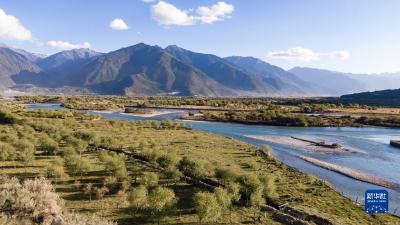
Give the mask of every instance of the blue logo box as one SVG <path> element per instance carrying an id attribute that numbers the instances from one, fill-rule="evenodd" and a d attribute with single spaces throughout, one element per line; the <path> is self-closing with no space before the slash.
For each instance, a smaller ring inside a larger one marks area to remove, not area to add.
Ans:
<path id="1" fill-rule="evenodd" d="M 367 190 L 365 193 L 365 211 L 370 214 L 372 214 L 387 213 L 389 210 L 389 193 L 385 190 Z"/>

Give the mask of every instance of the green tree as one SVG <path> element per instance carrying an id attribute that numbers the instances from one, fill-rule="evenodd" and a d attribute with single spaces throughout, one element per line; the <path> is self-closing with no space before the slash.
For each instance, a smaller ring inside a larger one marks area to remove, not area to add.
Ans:
<path id="1" fill-rule="evenodd" d="M 157 219 L 158 224 L 160 224 L 160 220 L 173 206 L 175 202 L 175 195 L 173 191 L 167 188 L 160 187 L 156 187 L 158 188 L 153 189 L 148 196 L 149 209 L 150 211 L 158 220 Z"/>
<path id="2" fill-rule="evenodd" d="M 11 144 L 4 142 L 0 142 L 0 161 L 6 161 L 14 159 L 16 155 L 16 150 Z"/>
<path id="3" fill-rule="evenodd" d="M 54 155 L 58 153 L 58 148 L 59 148 L 58 144 L 54 139 L 50 138 L 47 134 L 44 133 L 40 135 L 38 139 L 38 144 L 37 148 L 49 155 Z"/>
<path id="4" fill-rule="evenodd" d="M 268 199 L 274 199 L 278 197 L 277 191 L 276 190 L 275 179 L 274 175 L 270 174 L 271 175 L 265 175 L 261 176 L 260 180 L 262 184 L 263 188 L 263 196 Z"/>
<path id="5" fill-rule="evenodd" d="M 218 202 L 218 201 L 214 193 L 206 192 L 200 192 L 195 195 L 194 200 L 195 209 L 201 223 L 202 222 L 216 222 L 222 215 L 222 208 Z"/>
<path id="6" fill-rule="evenodd" d="M 52 163 L 46 167 L 46 176 L 49 178 L 55 178 L 57 183 L 58 178 L 59 179 L 63 179 L 68 177 L 69 176 L 65 173 L 64 166 L 62 165 L 60 165 L 56 163 Z"/>
<path id="7" fill-rule="evenodd" d="M 185 175 L 193 178 L 196 179 L 200 180 L 206 177 L 208 173 L 208 172 L 204 167 L 204 165 L 190 159 L 186 156 L 184 156 L 179 162 L 178 167 L 181 172 Z"/>
<path id="8" fill-rule="evenodd" d="M 157 158 L 156 163 L 157 161 L 158 165 L 164 168 L 168 168 L 176 165 L 178 161 L 178 156 L 172 153 L 166 153 L 168 154 L 163 154 Z"/>
<path id="9" fill-rule="evenodd" d="M 241 187 L 241 193 L 245 200 L 247 205 L 250 205 L 250 202 L 252 194 L 257 193 L 259 193 L 262 189 L 261 183 L 259 179 L 252 175 L 246 174 L 239 177 L 238 178 L 238 182 L 240 183 Z"/>
<path id="10" fill-rule="evenodd" d="M 104 150 L 102 150 L 99 154 L 99 158 L 103 163 L 105 167 L 105 170 L 110 173 L 114 176 L 120 181 L 121 181 L 127 178 L 128 174 L 124 157 L 114 152 L 110 153 Z"/>
<path id="11" fill-rule="evenodd" d="M 26 163 L 32 162 L 35 158 L 35 148 L 31 141 L 23 139 L 21 139 L 17 141 L 14 146 L 17 150 L 17 159 Z"/>
<path id="12" fill-rule="evenodd" d="M 148 191 L 146 187 L 142 185 L 132 189 L 128 196 L 128 201 L 131 207 L 136 211 L 143 210 L 147 208 L 148 202 Z"/>
<path id="13" fill-rule="evenodd" d="M 232 202 L 232 197 L 229 192 L 226 189 L 219 187 L 214 190 L 214 191 L 216 198 L 218 202 L 222 208 L 223 210 L 227 209 L 231 206 Z"/>
<path id="14" fill-rule="evenodd" d="M 119 184 L 118 186 L 118 181 L 116 177 L 112 176 L 107 176 L 104 180 L 104 186 L 108 188 L 110 192 L 114 193 L 115 192 L 117 191 Z"/>
<path id="15" fill-rule="evenodd" d="M 226 185 L 231 182 L 235 180 L 237 177 L 236 172 L 230 168 L 217 168 L 215 171 L 215 177 L 221 181 L 222 183 L 222 184 Z"/>
<path id="16" fill-rule="evenodd" d="M 142 176 L 140 182 L 140 184 L 145 185 L 147 187 L 154 187 L 158 185 L 159 179 L 159 175 L 158 177 L 157 173 L 149 172 L 144 172 Z"/>

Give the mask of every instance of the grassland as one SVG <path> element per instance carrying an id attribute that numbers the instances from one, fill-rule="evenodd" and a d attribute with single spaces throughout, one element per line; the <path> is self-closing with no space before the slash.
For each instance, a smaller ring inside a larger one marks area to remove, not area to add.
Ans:
<path id="1" fill-rule="evenodd" d="M 3 102 L 2 106 L 23 122 L 0 124 L 0 136 L 13 135 L 33 140 L 37 140 L 45 133 L 56 140 L 58 136 L 72 135 L 78 132 L 90 133 L 100 141 L 95 141 L 82 151 L 81 156 L 90 167 L 82 173 L 75 174 L 68 168 L 64 166 L 66 172 L 68 176 L 56 179 L 49 177 L 53 181 L 57 192 L 65 201 L 66 208 L 80 213 L 95 214 L 114 220 L 122 225 L 135 224 L 153 224 L 158 222 L 155 218 L 147 213 L 132 209 L 127 201 L 127 192 L 107 193 L 104 198 L 96 199 L 83 192 L 82 185 L 90 183 L 100 188 L 110 174 L 104 162 L 100 160 L 98 150 L 89 146 L 97 145 L 103 147 L 106 143 L 109 148 L 123 149 L 135 153 L 144 153 L 148 155 L 173 154 L 180 159 L 186 156 L 202 165 L 205 170 L 205 179 L 219 183 L 223 182 L 215 175 L 216 170 L 221 168 L 228 169 L 238 175 L 247 174 L 254 177 L 266 176 L 273 177 L 273 183 L 276 188 L 276 195 L 273 200 L 267 198 L 267 204 L 281 205 L 286 204 L 293 208 L 328 219 L 334 224 L 346 225 L 375 224 L 400 224 L 400 219 L 390 215 L 369 215 L 364 212 L 361 206 L 356 205 L 332 189 L 328 184 L 313 177 L 287 167 L 271 157 L 266 157 L 255 147 L 232 139 L 212 134 L 188 129 L 172 123 L 168 121 L 160 124 L 156 122 L 135 122 L 109 121 L 68 111 L 26 111 L 15 105 Z M 194 208 L 193 196 L 200 191 L 207 191 L 203 188 L 177 179 L 168 178 L 149 158 L 148 164 L 136 159 L 124 157 L 128 174 L 126 178 L 130 184 L 130 189 L 137 186 L 136 178 L 148 173 L 158 174 L 160 178 L 158 185 L 172 189 L 176 196 L 176 206 L 162 220 L 162 224 L 195 224 L 200 223 Z M 47 154 L 37 149 L 34 156 L 34 160 L 22 161 L 11 161 L 3 160 L 0 164 L 0 174 L 26 179 L 41 176 L 48 176 L 48 166 L 60 159 L 64 159 L 67 145 L 64 141 L 59 141 L 57 153 L 53 154 Z M 216 224 L 241 224 L 280 224 L 271 212 L 265 213 L 248 206 L 239 203 L 234 205 L 231 211 L 226 211 Z"/>
<path id="2" fill-rule="evenodd" d="M 272 98 L 217 98 L 195 97 L 170 97 L 156 96 L 152 97 L 96 96 L 53 97 L 49 96 L 21 96 L 16 99 L 22 103 L 60 103 L 65 107 L 70 109 L 87 110 L 109 110 L 142 111 L 146 112 L 155 108 L 175 109 L 198 110 L 201 114 L 184 116 L 184 119 L 226 122 L 233 122 L 251 124 L 260 124 L 280 126 L 339 127 L 350 126 L 354 127 L 371 126 L 394 127 L 400 127 L 400 112 L 398 108 L 390 108 L 353 104 L 344 105 L 329 98 L 290 99 Z"/>

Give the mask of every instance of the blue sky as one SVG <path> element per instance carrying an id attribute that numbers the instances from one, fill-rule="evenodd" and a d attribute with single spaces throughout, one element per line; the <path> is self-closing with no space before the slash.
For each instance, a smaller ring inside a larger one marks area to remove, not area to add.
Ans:
<path id="1" fill-rule="evenodd" d="M 51 54 L 61 50 L 76 47 L 89 47 L 97 51 L 106 52 L 114 50 L 141 42 L 164 47 L 172 43 L 194 51 L 210 53 L 222 56 L 239 55 L 256 57 L 286 69 L 296 66 L 315 67 L 347 72 L 361 73 L 391 72 L 400 71 L 400 1 L 396 0 L 262 0 L 166 0 L 162 1 L 152 0 L 21 0 L 0 0 L 0 42 L 16 47 L 39 53 Z M 119 19 L 111 26 L 111 21 Z"/>

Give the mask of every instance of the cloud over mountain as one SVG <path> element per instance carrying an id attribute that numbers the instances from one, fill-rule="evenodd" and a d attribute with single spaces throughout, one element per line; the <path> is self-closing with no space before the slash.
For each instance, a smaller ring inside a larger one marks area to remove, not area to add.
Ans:
<path id="1" fill-rule="evenodd" d="M 23 41 L 32 40 L 33 38 L 31 32 L 21 24 L 19 20 L 14 16 L 6 14 L 5 10 L 0 9 L 0 38 Z"/>
<path id="2" fill-rule="evenodd" d="M 287 60 L 293 60 L 308 61 L 317 60 L 320 58 L 320 54 L 312 51 L 312 50 L 306 48 L 300 47 L 295 47 L 286 50 L 270 52 L 268 55 L 270 57 L 279 58 Z"/>
<path id="3" fill-rule="evenodd" d="M 323 57 L 327 57 L 327 56 L 334 59 L 338 59 L 345 60 L 349 58 L 350 58 L 350 53 L 346 51 L 342 50 L 338 51 L 333 51 L 329 53 L 322 53 L 316 52 L 310 49 L 302 47 L 296 47 L 285 50 L 268 52 L 267 57 L 272 58 L 277 58 L 290 61 L 304 61 L 306 62 L 319 60 Z"/>
<path id="4" fill-rule="evenodd" d="M 159 24 L 168 26 L 172 25 L 183 26 L 193 25 L 200 22 L 207 24 L 213 24 L 214 22 L 226 20 L 224 19 L 229 18 L 234 11 L 234 6 L 230 4 L 223 2 L 219 2 L 213 5 L 209 6 L 202 6 L 198 7 L 195 11 L 192 9 L 183 10 L 170 3 L 163 1 L 159 1 L 158 3 L 151 6 L 151 14 L 153 19 Z"/>
<path id="5" fill-rule="evenodd" d="M 226 3 L 224 2 L 217 2 L 219 3 L 213 5 L 209 7 L 205 6 L 197 7 L 199 8 L 195 11 L 198 15 L 197 19 L 198 18 L 201 22 L 210 24 L 215 22 L 217 21 L 221 21 L 225 19 L 230 17 L 230 14 L 232 14 L 234 10 L 234 6 Z"/>
<path id="6" fill-rule="evenodd" d="M 69 42 L 65 41 L 59 41 L 61 40 L 56 41 L 52 40 L 54 41 L 48 41 L 48 43 L 47 44 L 52 47 L 64 50 L 78 49 L 81 48 L 90 48 L 91 46 L 92 45 L 88 42 L 85 42 L 81 44 L 73 44 Z"/>
<path id="7" fill-rule="evenodd" d="M 112 20 L 109 25 L 111 29 L 118 30 L 128 30 L 129 28 L 128 26 L 123 19 L 117 18 L 113 20 Z"/>

